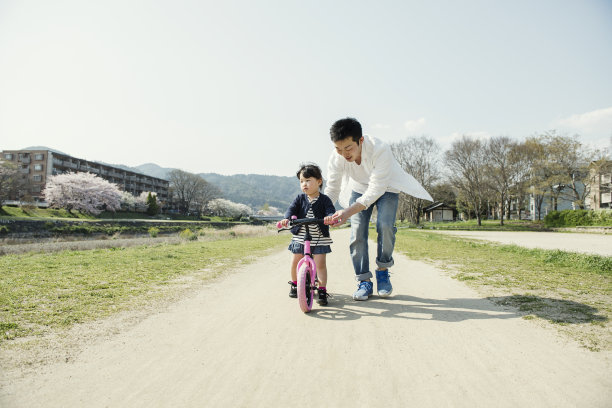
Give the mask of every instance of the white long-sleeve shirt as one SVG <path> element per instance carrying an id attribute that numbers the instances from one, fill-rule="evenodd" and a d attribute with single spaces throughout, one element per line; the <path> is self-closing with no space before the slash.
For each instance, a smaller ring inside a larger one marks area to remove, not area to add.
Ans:
<path id="1" fill-rule="evenodd" d="M 390 146 L 386 143 L 372 136 L 364 135 L 361 153 L 361 163 L 349 162 L 334 149 L 330 156 L 327 169 L 328 175 L 325 192 L 333 202 L 339 201 L 340 205 L 344 208 L 348 207 L 351 191 L 355 191 L 363 195 L 356 200 L 367 208 L 386 192 L 404 192 L 412 196 L 426 200 L 433 201 L 430 195 L 413 176 L 405 172 L 393 156 Z"/>

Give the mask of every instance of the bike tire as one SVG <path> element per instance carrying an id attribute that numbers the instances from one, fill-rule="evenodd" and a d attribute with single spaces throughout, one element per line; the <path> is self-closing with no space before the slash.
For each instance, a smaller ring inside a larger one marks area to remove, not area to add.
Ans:
<path id="1" fill-rule="evenodd" d="M 312 271 L 310 267 L 306 262 L 300 266 L 298 271 L 297 290 L 298 300 L 301 310 L 305 313 L 311 312 L 314 296 L 314 289 L 311 284 L 311 277 Z"/>

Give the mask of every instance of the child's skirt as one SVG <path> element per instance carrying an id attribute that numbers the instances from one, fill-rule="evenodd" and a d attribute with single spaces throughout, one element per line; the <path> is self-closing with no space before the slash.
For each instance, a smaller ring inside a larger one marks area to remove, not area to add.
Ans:
<path id="1" fill-rule="evenodd" d="M 313 255 L 320 254 L 324 254 L 331 253 L 331 245 L 313 246 L 311 244 L 311 254 Z M 292 253 L 297 254 L 304 254 L 304 245 L 296 241 L 291 241 L 291 242 L 288 248 Z"/>

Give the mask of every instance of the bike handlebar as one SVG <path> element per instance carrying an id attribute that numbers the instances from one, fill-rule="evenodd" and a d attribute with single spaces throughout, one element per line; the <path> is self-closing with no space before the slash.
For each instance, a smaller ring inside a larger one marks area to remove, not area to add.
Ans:
<path id="1" fill-rule="evenodd" d="M 325 222 L 324 218 L 316 219 L 318 218 L 309 218 L 299 219 L 296 218 L 289 220 L 288 226 L 291 227 L 299 225 L 316 224 L 320 223 L 325 224 Z M 282 225 L 280 221 L 278 222 L 277 223 L 277 227 L 280 231 L 282 229 Z M 332 225 L 337 223 L 337 221 L 332 224 Z M 284 228 L 287 229 L 291 229 L 289 228 Z"/>

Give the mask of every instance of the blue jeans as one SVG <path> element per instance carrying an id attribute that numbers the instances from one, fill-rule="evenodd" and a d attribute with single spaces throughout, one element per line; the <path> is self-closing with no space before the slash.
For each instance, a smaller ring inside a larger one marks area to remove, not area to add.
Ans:
<path id="1" fill-rule="evenodd" d="M 369 267 L 368 242 L 368 228 L 374 205 L 377 209 L 377 218 L 376 227 L 378 236 L 377 241 L 377 254 L 376 263 L 379 268 L 383 269 L 390 268 L 395 263 L 392 256 L 394 248 L 396 231 L 395 223 L 397 210 L 399 201 L 399 193 L 386 192 L 373 204 L 368 208 L 354 215 L 350 218 L 351 224 L 351 229 L 350 252 L 357 281 L 363 281 L 372 278 L 373 275 Z M 362 194 L 353 191 L 351 197 L 350 202 L 351 206 Z"/>

